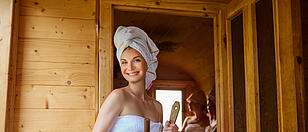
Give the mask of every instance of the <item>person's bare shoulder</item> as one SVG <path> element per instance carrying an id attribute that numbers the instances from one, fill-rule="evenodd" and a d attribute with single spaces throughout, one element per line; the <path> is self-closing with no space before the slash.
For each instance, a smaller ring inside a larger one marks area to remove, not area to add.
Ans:
<path id="1" fill-rule="evenodd" d="M 151 97 L 151 101 L 152 100 L 154 104 L 156 109 L 159 110 L 162 110 L 162 104 L 158 101 L 155 99 Z M 163 111 L 159 111 L 161 112 Z"/>
<path id="2" fill-rule="evenodd" d="M 115 103 L 120 103 L 124 101 L 125 99 L 126 92 L 125 91 L 123 88 L 118 88 L 120 89 L 116 89 L 111 92 L 106 100 L 107 102 L 107 100 L 112 102 Z"/>
<path id="3" fill-rule="evenodd" d="M 162 121 L 163 111 L 162 104 L 158 101 L 155 99 L 151 97 L 150 98 L 150 99 L 153 103 L 157 112 L 159 113 L 159 117 L 161 118 L 160 121 Z"/>
<path id="4" fill-rule="evenodd" d="M 188 124 L 192 123 L 193 119 L 193 116 L 187 116 L 186 119 Z"/>

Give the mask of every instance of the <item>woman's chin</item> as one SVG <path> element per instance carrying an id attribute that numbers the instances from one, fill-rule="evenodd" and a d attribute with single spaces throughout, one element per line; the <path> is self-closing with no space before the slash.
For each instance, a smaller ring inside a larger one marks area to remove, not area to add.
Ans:
<path id="1" fill-rule="evenodd" d="M 125 79 L 130 83 L 138 83 L 144 81 L 144 79 L 140 78 L 127 78 L 129 79 Z"/>

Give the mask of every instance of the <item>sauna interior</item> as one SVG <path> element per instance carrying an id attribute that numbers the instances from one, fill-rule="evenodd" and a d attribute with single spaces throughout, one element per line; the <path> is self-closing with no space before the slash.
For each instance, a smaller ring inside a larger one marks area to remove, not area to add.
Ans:
<path id="1" fill-rule="evenodd" d="M 140 28 L 147 32 L 148 34 L 156 44 L 160 50 L 158 57 L 159 63 L 157 70 L 157 78 L 153 83 L 153 85 L 148 94 L 155 98 L 156 90 L 171 90 L 181 92 L 182 100 L 181 100 L 182 111 L 180 114 L 178 122 L 179 129 L 181 129 L 185 115 L 189 115 L 188 109 L 185 105 L 185 99 L 192 93 L 200 89 L 207 93 L 209 93 L 214 87 L 214 64 L 213 19 L 208 18 L 173 15 L 154 13 L 120 11 L 122 10 L 114 10 L 114 31 L 119 26 L 135 26 Z M 127 84 L 126 80 L 122 77 L 118 61 L 115 57 L 114 64 L 114 88 L 118 88 L 126 86 Z M 167 109 L 165 111 L 172 111 Z M 166 116 L 170 115 L 169 112 Z M 176 85 L 182 85 L 177 87 Z M 166 94 L 170 95 L 168 92 Z"/>
<path id="2" fill-rule="evenodd" d="M 0 0 L 0 132 L 91 132 L 102 104 L 112 90 L 127 85 L 120 72 L 113 44 L 113 36 L 116 29 L 119 25 L 132 26 L 137 26 L 146 31 L 160 49 L 157 77 L 152 87 L 147 93 L 154 98 L 158 97 L 159 90 L 181 91 L 181 99 L 182 107 L 178 121 L 183 121 L 185 117 L 190 115 L 184 100 L 193 92 L 200 88 L 207 95 L 215 89 L 217 132 L 308 132 L 308 78 L 308 44 L 308 18 L 307 14 L 308 2 L 304 0 L 152 0 L 145 1 L 134 0 Z"/>

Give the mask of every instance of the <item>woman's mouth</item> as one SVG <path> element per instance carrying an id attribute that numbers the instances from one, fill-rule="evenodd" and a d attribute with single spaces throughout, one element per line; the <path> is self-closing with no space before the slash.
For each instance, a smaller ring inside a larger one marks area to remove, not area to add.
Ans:
<path id="1" fill-rule="evenodd" d="M 127 75 L 132 76 L 134 76 L 138 74 L 140 72 L 133 72 L 131 73 L 127 73 Z"/>

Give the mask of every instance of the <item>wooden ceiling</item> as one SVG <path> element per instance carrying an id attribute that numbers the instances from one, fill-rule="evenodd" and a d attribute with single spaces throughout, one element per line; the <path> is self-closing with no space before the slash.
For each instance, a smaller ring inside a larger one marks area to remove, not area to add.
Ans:
<path id="1" fill-rule="evenodd" d="M 191 17 L 162 14 L 158 14 L 145 12 L 131 12 L 115 10 L 114 15 L 114 32 L 118 26 L 136 26 L 144 30 L 156 44 L 160 50 L 158 57 L 159 63 L 158 72 L 158 79 L 175 79 L 184 80 L 186 79 L 191 80 L 192 77 L 197 82 L 204 91 L 209 91 L 214 85 L 214 53 L 213 30 L 213 20 L 209 18 Z M 178 74 L 176 78 L 174 72 L 168 72 L 168 68 L 173 70 L 175 69 Z M 191 78 L 183 74 L 183 72 L 187 73 Z M 162 66 L 169 66 L 166 68 L 162 68 Z M 113 64 L 117 65 L 118 61 Z"/>
<path id="2" fill-rule="evenodd" d="M 210 2 L 215 2 L 228 4 L 231 0 L 195 0 L 193 1 L 197 1 Z"/>

